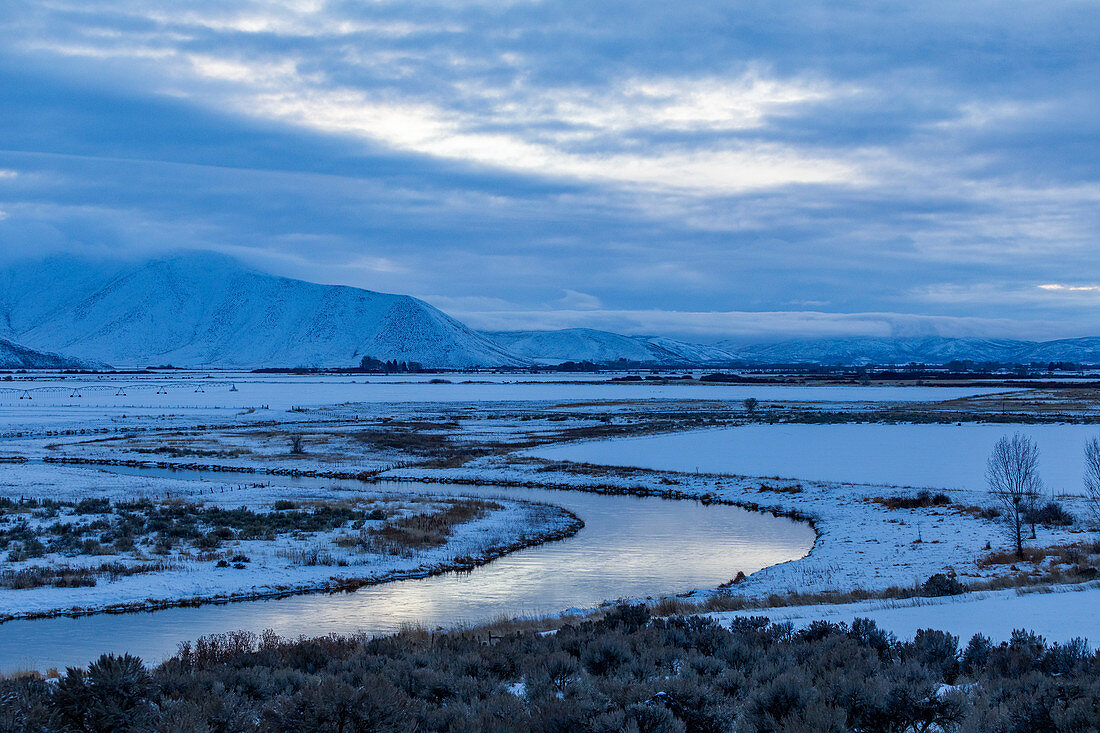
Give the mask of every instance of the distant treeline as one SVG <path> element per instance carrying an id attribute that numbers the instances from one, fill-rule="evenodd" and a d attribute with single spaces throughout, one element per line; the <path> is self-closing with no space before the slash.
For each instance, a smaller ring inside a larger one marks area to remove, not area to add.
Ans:
<path id="1" fill-rule="evenodd" d="M 925 629 L 902 643 L 870 621 L 857 619 L 851 626 L 818 621 L 801 630 L 761 618 L 741 618 L 726 627 L 704 617 L 651 618 L 644 606 L 619 606 L 601 620 L 570 624 L 553 633 L 471 631 L 436 634 L 414 631 L 376 639 L 334 636 L 292 641 L 240 632 L 204 638 L 149 671 L 135 657 L 104 656 L 86 668 L 70 668 L 57 681 L 25 676 L 0 681 L 0 729 L 7 731 L 292 731 L 306 733 L 446 731 L 640 733 L 935 731 L 1021 733 L 1100 730 L 1100 659 L 1081 640 L 1053 646 L 1034 634 L 1016 631 L 1009 642 L 996 645 L 977 635 L 964 646 L 951 634 Z"/>
<path id="2" fill-rule="evenodd" d="M 359 366 L 326 368 L 316 367 L 269 367 L 253 369 L 253 373 L 308 374 L 330 373 L 345 374 L 415 374 L 438 373 L 442 370 L 427 368 L 419 362 L 391 360 L 384 361 L 370 356 L 366 356 L 361 359 Z"/>

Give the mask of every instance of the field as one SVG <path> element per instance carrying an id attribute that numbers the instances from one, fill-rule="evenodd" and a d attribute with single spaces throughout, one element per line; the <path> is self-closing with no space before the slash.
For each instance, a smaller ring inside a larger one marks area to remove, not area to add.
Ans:
<path id="1" fill-rule="evenodd" d="M 574 383 L 560 380 L 528 383 L 496 376 L 471 384 L 387 380 L 366 400 L 368 386 L 332 379 L 268 377 L 256 382 L 214 373 L 201 391 L 178 392 L 174 408 L 159 404 L 154 380 L 130 388 L 109 411 L 61 395 L 49 380 L 39 380 L 34 405 L 4 407 L 21 414 L 7 426 L 0 492 L 8 501 L 3 529 L 11 534 L 2 570 L 9 582 L 0 592 L 3 613 L 11 617 L 246 598 L 341 588 L 477 565 L 506 551 L 568 536 L 583 520 L 539 502 L 491 498 L 484 488 L 518 492 L 550 489 L 731 504 L 811 524 L 816 537 L 810 554 L 796 553 L 761 569 L 730 566 L 724 581 L 703 587 L 681 586 L 674 596 L 636 594 L 658 612 L 762 614 L 804 622 L 869 614 L 902 634 L 924 622 L 950 625 L 969 614 L 944 611 L 993 604 L 1003 632 L 1037 617 L 1031 607 L 1068 597 L 1056 626 L 1043 627 L 1054 641 L 1088 634 L 1087 606 L 1100 592 L 1090 583 L 1100 568 L 1089 508 L 1080 491 L 1079 464 L 1082 441 L 1100 431 L 1092 393 L 1086 389 L 1007 391 L 1001 388 L 745 386 Z M 1004 526 L 980 476 L 990 444 L 1018 430 L 1038 440 L 1046 485 L 1061 514 L 1037 522 L 1027 559 L 1007 558 Z M 381 532 L 404 520 L 454 516 L 444 533 L 406 545 Z M 371 485 L 393 481 L 440 487 L 440 495 L 378 492 Z M 927 582 L 935 576 L 949 579 L 955 595 L 930 603 Z M 167 516 L 185 520 L 174 543 L 155 522 Z M 672 545 L 659 562 L 676 568 Z M 459 592 L 428 584 L 425 594 Z M 501 613 L 523 613 L 513 600 Z M 120 538 L 122 520 L 136 526 Z M 116 384 L 100 392 L 115 400 Z M 743 399 L 760 395 L 750 411 Z"/>

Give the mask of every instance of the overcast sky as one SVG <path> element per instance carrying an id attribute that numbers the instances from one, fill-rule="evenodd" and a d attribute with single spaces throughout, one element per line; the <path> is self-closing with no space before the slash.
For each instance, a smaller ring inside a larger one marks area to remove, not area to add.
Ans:
<path id="1" fill-rule="evenodd" d="M 0 4 L 0 249 L 7 258 L 58 252 L 152 254 L 185 248 L 218 250 L 275 273 L 419 296 L 479 328 L 516 329 L 580 326 L 709 340 L 804 335 L 967 335 L 1045 338 L 1100 334 L 1100 5 L 1096 2 L 714 2 L 333 2 L 294 0 L 278 3 L 49 0 Z"/>

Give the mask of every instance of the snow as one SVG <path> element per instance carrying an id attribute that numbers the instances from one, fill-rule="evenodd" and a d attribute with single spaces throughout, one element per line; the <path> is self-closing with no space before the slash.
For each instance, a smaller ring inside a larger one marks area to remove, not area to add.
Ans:
<path id="1" fill-rule="evenodd" d="M 55 354 L 36 351 L 4 339 L 0 337 L 0 369 L 64 369 L 87 368 L 93 365 L 77 359 L 67 358 Z"/>
<path id="2" fill-rule="evenodd" d="M 774 560 L 739 567 L 741 557 L 716 543 L 690 552 L 716 564 L 726 580 L 743 568 L 750 576 L 731 591 L 760 601 L 773 594 L 883 588 L 920 583 L 934 573 L 955 571 L 964 583 L 1017 573 L 1008 566 L 978 567 L 986 546 L 1005 547 L 1003 526 L 950 507 L 892 511 L 871 498 L 907 492 L 889 484 L 922 484 L 947 490 L 953 502 L 967 507 L 991 504 L 980 478 L 991 440 L 1017 429 L 1036 435 L 1052 486 L 1063 487 L 1057 469 L 1075 478 L 1079 460 L 1082 425 L 763 425 L 552 447 L 530 451 L 543 457 L 576 459 L 576 450 L 595 451 L 582 459 L 655 466 L 657 471 L 550 465 L 518 455 L 489 454 L 458 468 L 396 467 L 382 475 L 390 478 L 524 483 L 539 487 L 661 492 L 674 491 L 686 496 L 709 496 L 812 517 L 818 537 L 808 557 L 764 568 Z M 145 460 L 158 457 L 138 450 L 163 443 L 206 450 L 243 449 L 240 459 L 201 459 L 219 463 L 239 461 L 307 469 L 329 468 L 327 451 L 381 467 L 404 465 L 399 456 L 340 441 L 358 430 L 357 415 L 434 422 L 455 439 L 520 444 L 570 428 L 593 425 L 608 412 L 624 424 L 753 395 L 762 400 L 794 400 L 837 411 L 867 404 L 874 395 L 891 396 L 886 402 L 949 398 L 955 390 L 930 388 L 701 385 L 577 384 L 560 375 L 451 375 L 452 384 L 427 384 L 428 377 L 346 377 L 267 375 L 227 372 L 175 372 L 157 376 L 113 376 L 93 381 L 104 389 L 88 390 L 83 408 L 69 397 L 74 380 L 54 376 L 1 382 L 0 406 L 14 421 L 35 422 L 40 436 L 7 443 L 29 457 L 64 454 Z M 9 492 L 34 495 L 50 487 L 77 498 L 93 491 L 191 495 L 195 482 L 166 478 L 128 477 L 32 462 L 3 469 Z M 718 507 L 650 499 L 661 507 L 647 519 L 656 529 L 631 538 L 675 548 L 676 531 L 691 541 L 713 520 L 731 533 Z M 545 572 L 547 558 L 569 558 L 570 540 L 516 555 L 470 574 L 461 594 L 492 592 L 495 573 L 529 562 L 540 582 L 560 587 L 560 575 Z M 227 503 L 262 503 L 304 491 L 288 479 L 253 490 L 222 473 L 203 487 L 223 486 Z M 42 434 L 65 420 L 88 426 L 108 412 L 116 430 L 134 431 L 133 437 L 112 436 L 108 443 Z M 452 596 L 433 579 L 405 592 L 403 612 L 440 613 Z M 653 563 L 628 569 L 644 578 L 630 593 L 681 592 L 690 562 L 655 563 L 674 581 L 666 587 L 654 583 Z M 287 458 L 285 431 L 312 423 L 319 433 L 315 454 Z M 594 515 L 586 533 L 632 532 L 624 515 L 625 497 L 607 495 L 606 531 Z M 555 563 L 573 575 L 590 574 L 597 598 L 609 587 L 605 564 L 572 557 L 571 562 Z M 538 609 L 538 598 L 510 579 L 495 586 L 509 601 L 511 613 Z M 1040 545 L 1075 543 L 1090 536 L 1076 528 L 1040 530 Z M 140 432 L 164 422 L 134 417 L 174 414 L 193 430 Z M 692 506 L 702 513 L 695 525 L 668 521 L 678 505 Z M 996 609 L 1004 624 L 1024 625 L 1031 617 L 1011 615 L 1016 598 L 1005 596 L 1007 607 Z M 691 580 L 698 599 L 714 592 L 714 572 Z M 225 579 L 203 572 L 197 579 L 211 588 L 243 577 L 234 570 Z M 228 428 L 193 431 L 196 420 L 219 416 Z M 804 477 L 793 480 L 748 477 L 778 475 L 782 466 L 795 466 Z M 574 494 L 548 490 L 543 500 L 570 506 Z M 33 405 L 18 400 L 20 388 L 38 385 Z M 590 602 L 553 596 L 553 609 Z M 1078 517 L 1085 514 L 1079 496 L 1063 500 Z M 129 386 L 113 405 L 117 381 Z M 338 624 L 346 612 L 326 605 Z M 103 477 L 99 488 L 78 476 Z M 247 411 L 255 403 L 270 404 L 270 410 Z M 327 481 L 310 483 L 321 496 Z M 302 629 L 300 621 L 290 620 L 292 634 Z M 196 380 L 206 384 L 204 392 L 193 391 Z M 157 386 L 169 386 L 168 395 L 157 395 Z M 715 475 L 690 475 L 697 468 Z M 493 487 L 468 487 L 475 494 Z"/>
<path id="3" fill-rule="evenodd" d="M 377 581 L 426 575 L 431 569 L 449 565 L 455 557 L 480 556 L 526 537 L 565 529 L 572 520 L 567 514 L 547 505 L 516 500 L 494 499 L 503 508 L 456 527 L 446 545 L 401 556 L 352 551 L 338 547 L 333 540 L 351 531 L 345 528 L 298 537 L 291 533 L 277 535 L 275 540 L 232 540 L 217 552 L 228 557 L 239 553 L 251 558 L 245 569 L 215 566 L 214 560 L 204 560 L 187 550 L 162 558 L 171 561 L 175 569 L 108 580 L 101 577 L 94 587 L 13 589 L 0 587 L 0 615 L 21 616 L 53 612 L 62 609 L 100 609 L 115 605 L 193 599 L 250 596 L 327 587 L 339 578 L 365 578 Z M 27 497 L 72 501 L 88 497 L 105 497 L 116 500 L 146 497 L 152 500 L 183 499 L 212 506 L 270 511 L 275 499 L 291 499 L 306 505 L 314 501 L 355 501 L 366 508 L 384 507 L 387 515 L 417 513 L 437 508 L 454 497 L 381 492 L 364 488 L 358 492 L 252 483 L 208 482 L 120 474 L 32 464 L 0 464 L 0 496 L 16 499 Z M 132 564 L 130 556 L 113 554 L 63 556 L 51 554 L 19 562 L 2 561 L 4 571 L 43 566 L 97 566 L 106 561 Z M 347 565 L 303 565 L 287 557 L 288 553 L 317 548 Z M 100 515 L 62 516 L 44 520 L 25 517 L 28 525 L 92 521 Z M 144 561 L 163 559 L 151 554 Z"/>
<path id="4" fill-rule="evenodd" d="M 29 347 L 120 366 L 171 364 L 178 366 L 356 366 L 365 355 L 385 360 L 416 361 L 432 367 L 519 365 L 528 363 L 433 307 L 415 298 L 277 277 L 250 270 L 225 256 L 194 253 L 145 262 L 87 261 L 67 257 L 11 266 L 0 274 L 0 320 L 8 329 L 6 336 Z"/>
<path id="5" fill-rule="evenodd" d="M 735 354 L 741 360 L 752 363 L 888 364 L 905 365 L 910 363 L 929 364 L 944 364 L 956 360 L 1018 364 L 1058 362 L 1080 362 L 1094 364 L 1100 361 L 1100 338 L 1077 338 L 1039 342 L 1004 339 L 972 338 L 957 338 L 930 336 L 905 338 L 883 337 L 860 337 L 792 340 L 749 344 L 730 341 L 720 342 L 717 346 Z"/>
<path id="6" fill-rule="evenodd" d="M 1100 433 L 1100 426 L 1071 424 L 897 424 L 861 423 L 857 424 L 762 424 L 634 438 L 543 447 L 529 451 L 528 455 L 548 459 L 675 470 L 830 481 L 982 491 L 987 487 L 984 474 L 987 457 L 998 438 L 1018 432 L 1035 439 L 1040 451 L 1040 472 L 1049 490 L 1079 492 L 1082 484 L 1084 442 Z"/>
<path id="7" fill-rule="evenodd" d="M 1033 630 L 1051 643 L 1061 643 L 1080 637 L 1091 641 L 1094 647 L 1100 640 L 1100 585 L 1091 584 L 1055 586 L 1044 592 L 1019 593 L 1014 591 L 979 592 L 940 598 L 920 598 L 888 602 L 874 601 L 846 604 L 781 607 L 711 614 L 717 620 L 726 623 L 738 616 L 766 616 L 774 622 L 790 621 L 797 627 L 803 627 L 815 620 L 850 623 L 855 617 L 871 618 L 880 627 L 893 633 L 900 639 L 911 639 L 918 629 L 937 629 L 957 635 L 964 646 L 974 634 L 981 634 L 996 642 L 1007 641 L 1015 629 Z"/>
<path id="8" fill-rule="evenodd" d="M 739 403 L 749 396 L 762 401 L 788 401 L 813 403 L 906 402 L 933 402 L 1006 392 L 995 388 L 686 384 L 655 385 L 610 381 L 614 375 L 596 375 L 588 381 L 563 382 L 560 378 L 549 379 L 543 376 L 445 374 L 408 378 L 389 378 L 373 376 L 268 375 L 229 371 L 211 372 L 183 371 L 148 375 L 18 375 L 0 382 L 0 407 L 30 415 L 46 406 L 63 406 L 87 411 L 118 408 L 147 409 L 246 409 L 266 405 L 273 409 L 353 403 L 571 401 L 606 400 L 702 400 Z M 444 379 L 449 383 L 431 383 L 431 379 Z"/>
<path id="9" fill-rule="evenodd" d="M 606 363 L 621 360 L 643 363 L 673 364 L 678 363 L 715 363 L 733 361 L 733 354 L 719 348 L 687 343 L 664 337 L 627 336 L 588 328 L 573 328 L 550 331 L 512 331 L 484 332 L 487 336 L 516 354 L 541 364 L 557 364 L 567 361 L 587 361 L 597 363 Z"/>
<path id="10" fill-rule="evenodd" d="M 895 586 L 915 586 L 935 573 L 956 572 L 962 582 L 974 582 L 1018 573 L 1009 565 L 978 566 L 977 560 L 988 553 L 987 544 L 995 548 L 1007 547 L 1006 527 L 1000 522 L 976 518 L 951 506 L 909 510 L 892 510 L 870 499 L 874 497 L 912 493 L 895 487 L 811 481 L 795 481 L 739 476 L 714 476 L 667 472 L 633 472 L 619 468 L 578 467 L 574 473 L 562 467 L 509 463 L 504 460 L 485 459 L 474 465 L 446 472 L 451 476 L 488 480 L 537 481 L 541 484 L 583 487 L 595 485 L 659 492 L 672 488 L 688 496 L 708 495 L 769 510 L 792 511 L 813 519 L 817 539 L 808 557 L 770 566 L 749 574 L 747 580 L 733 587 L 736 594 L 759 599 L 773 594 L 813 593 L 857 590 L 879 591 Z M 1039 528 L 1035 546 L 1070 544 L 1090 537 L 1078 528 Z M 986 491 L 950 491 L 951 503 L 963 506 L 993 506 Z M 1067 509 L 1081 518 L 1088 514 L 1081 498 L 1067 497 L 1062 500 Z M 427 478 L 442 474 L 422 469 L 402 469 L 403 474 Z"/>

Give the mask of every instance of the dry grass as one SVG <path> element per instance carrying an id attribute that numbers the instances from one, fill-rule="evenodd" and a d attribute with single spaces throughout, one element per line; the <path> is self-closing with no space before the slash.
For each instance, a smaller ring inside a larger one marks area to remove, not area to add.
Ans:
<path id="1" fill-rule="evenodd" d="M 413 552 L 443 546 L 448 540 L 455 527 L 482 517 L 491 511 L 503 509 L 502 505 L 490 501 L 471 499 L 464 499 L 449 503 L 447 507 L 440 511 L 421 513 L 391 519 L 380 527 L 362 529 L 356 543 L 362 551 L 393 555 L 403 555 Z"/>
<path id="2" fill-rule="evenodd" d="M 945 493 L 933 493 L 922 490 L 913 495 L 878 496 L 867 499 L 890 509 L 912 509 L 951 506 L 951 499 Z"/>
<path id="3" fill-rule="evenodd" d="M 761 492 L 776 493 L 794 495 L 803 493 L 803 487 L 798 484 L 793 484 L 785 486 L 776 486 L 765 484 L 761 484 L 756 491 Z"/>
<path id="4" fill-rule="evenodd" d="M 844 591 L 827 591 L 811 593 L 772 594 L 762 598 L 750 598 L 725 591 L 700 600 L 674 597 L 660 599 L 649 604 L 654 615 L 663 616 L 799 606 L 848 604 L 872 600 L 902 600 L 929 596 L 922 583 L 909 586 L 893 586 L 878 590 L 855 589 Z M 1074 565 L 1065 569 L 1053 569 L 1043 572 L 1037 570 L 964 583 L 965 592 L 1008 590 L 1014 589 L 1020 592 L 1042 592 L 1052 585 L 1086 583 L 1096 580 L 1100 574 L 1094 566 Z"/>
<path id="5" fill-rule="evenodd" d="M 106 578 L 113 581 L 119 578 L 139 574 L 161 572 L 178 568 L 179 563 L 165 562 L 141 563 L 130 565 L 117 562 L 108 562 L 96 566 L 84 567 L 62 566 L 38 566 L 0 572 L 0 587 L 18 590 L 50 586 L 62 588 L 89 587 L 95 586 L 99 578 Z"/>
<path id="6" fill-rule="evenodd" d="M 1012 551 L 1004 550 L 991 552 L 976 560 L 977 567 L 984 569 L 997 566 L 1028 564 L 1037 566 L 1049 561 L 1051 565 L 1076 568 L 1078 573 L 1085 573 L 1089 568 L 1095 573 L 1100 570 L 1100 542 L 1082 542 L 1065 545 L 1055 545 L 1044 547 L 1024 547 L 1022 559 Z"/>

